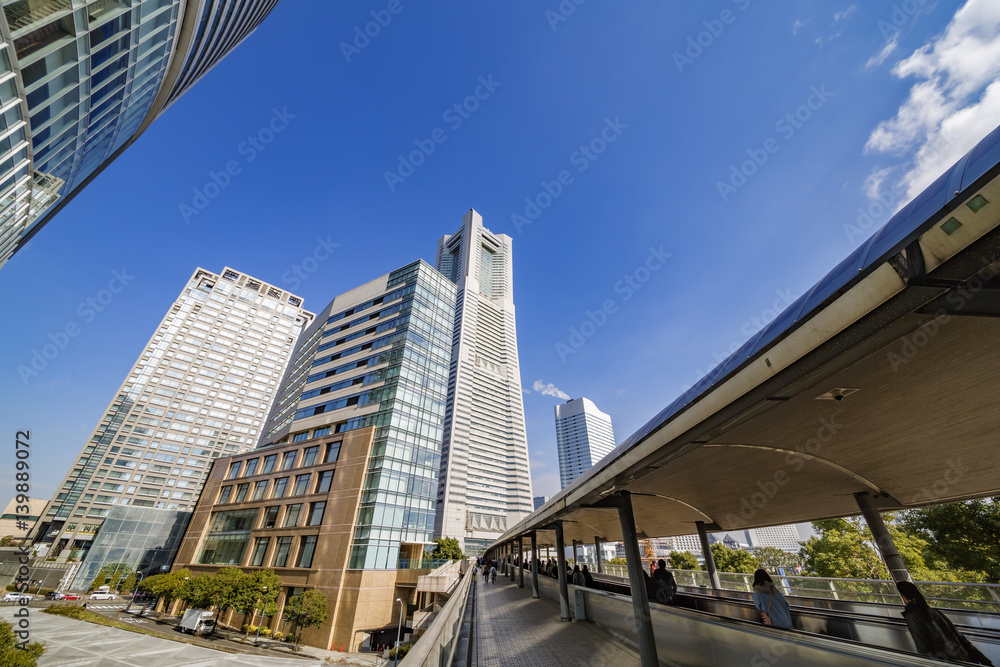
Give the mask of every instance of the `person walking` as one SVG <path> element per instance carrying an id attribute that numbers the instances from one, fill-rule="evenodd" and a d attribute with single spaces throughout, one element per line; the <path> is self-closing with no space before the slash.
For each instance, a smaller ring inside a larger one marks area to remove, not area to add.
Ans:
<path id="1" fill-rule="evenodd" d="M 676 583 L 672 574 L 666 567 L 666 560 L 660 559 L 657 564 L 657 569 L 653 572 L 652 577 L 654 583 L 656 601 L 662 604 L 669 605 L 673 605 L 677 589 Z"/>
<path id="2" fill-rule="evenodd" d="M 978 650 L 953 624 L 943 613 L 930 607 L 916 585 L 908 581 L 900 581 L 895 584 L 905 604 L 902 614 L 919 653 L 949 662 L 969 662 L 982 665 L 992 665 L 989 659 Z"/>
<path id="3" fill-rule="evenodd" d="M 586 582 L 579 565 L 575 564 L 573 569 L 571 579 L 571 584 L 578 586 L 585 586 Z"/>
<path id="4" fill-rule="evenodd" d="M 587 565 L 585 563 L 582 568 L 582 572 L 584 579 L 585 583 L 584 585 L 589 588 L 594 588 L 594 580 L 592 575 L 589 570 Z"/>
<path id="5" fill-rule="evenodd" d="M 489 577 L 489 583 L 495 584 L 496 577 L 497 573 L 497 569 L 495 565 L 493 565 L 490 570 Z"/>
<path id="6" fill-rule="evenodd" d="M 789 629 L 792 625 L 789 605 L 784 596 L 774 584 L 769 574 L 763 569 L 757 569 L 754 574 L 753 591 L 753 603 L 760 613 L 762 624 Z"/>

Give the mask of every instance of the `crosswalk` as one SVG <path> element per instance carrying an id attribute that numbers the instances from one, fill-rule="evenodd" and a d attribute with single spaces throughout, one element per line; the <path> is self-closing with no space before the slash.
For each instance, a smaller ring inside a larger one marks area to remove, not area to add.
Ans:
<path id="1" fill-rule="evenodd" d="M 119 619 L 126 623 L 143 624 L 147 623 L 147 619 L 131 618 L 125 619 Z"/>
<path id="2" fill-rule="evenodd" d="M 88 604 L 86 609 L 93 610 L 104 610 L 121 609 L 125 606 L 123 604 L 113 605 L 106 605 Z"/>

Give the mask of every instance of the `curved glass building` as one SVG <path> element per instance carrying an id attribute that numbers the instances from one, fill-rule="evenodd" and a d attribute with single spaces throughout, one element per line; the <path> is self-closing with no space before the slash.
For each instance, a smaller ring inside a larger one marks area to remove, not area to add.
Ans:
<path id="1" fill-rule="evenodd" d="M 148 125 L 255 29 L 274 7 L 278 0 L 0 0 L 0 204 L 0 267 L 99 172 L 133 142 Z"/>

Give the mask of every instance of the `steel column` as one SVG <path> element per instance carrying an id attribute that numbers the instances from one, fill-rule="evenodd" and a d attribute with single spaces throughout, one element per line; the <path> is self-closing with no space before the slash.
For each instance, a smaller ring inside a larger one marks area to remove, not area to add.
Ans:
<path id="1" fill-rule="evenodd" d="M 602 565 L 600 547 L 601 540 L 599 536 L 595 536 L 595 550 L 596 566 L 598 574 L 602 573 Z"/>
<path id="2" fill-rule="evenodd" d="M 706 567 L 711 583 L 713 589 L 717 590 L 721 590 L 721 586 L 712 552 L 711 552 L 705 525 L 704 521 L 695 521 L 701 545 Z"/>
<path id="3" fill-rule="evenodd" d="M 530 541 L 532 557 L 532 599 L 540 599 L 538 581 L 538 573 L 539 567 L 537 545 L 537 537 L 535 532 L 530 533 Z"/>
<path id="4" fill-rule="evenodd" d="M 517 541 L 518 547 L 519 561 L 517 573 L 517 584 L 518 588 L 524 588 L 524 560 L 523 539 L 523 535 L 518 537 Z"/>
<path id="5" fill-rule="evenodd" d="M 891 577 L 895 582 L 904 581 L 911 581 L 908 571 L 894 543 L 876 506 L 874 498 L 867 492 L 855 493 L 856 501 L 872 534 L 882 558 L 885 563 Z"/>
<path id="6" fill-rule="evenodd" d="M 645 575 L 639 550 L 637 534 L 629 491 L 622 491 L 618 496 L 618 510 L 622 533 L 622 539 L 625 551 L 634 613 L 637 629 L 637 639 L 642 667 L 659 667 L 646 587 Z"/>
<path id="7" fill-rule="evenodd" d="M 557 567 L 559 587 L 560 605 L 560 620 L 566 622 L 571 621 L 568 594 L 564 538 L 562 521 L 555 521 Z"/>

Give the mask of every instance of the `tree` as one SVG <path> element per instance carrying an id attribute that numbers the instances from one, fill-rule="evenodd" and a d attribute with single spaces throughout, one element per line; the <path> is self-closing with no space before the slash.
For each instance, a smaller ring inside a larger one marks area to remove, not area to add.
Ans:
<path id="1" fill-rule="evenodd" d="M 743 573 L 752 573 L 759 567 L 759 563 L 753 555 L 747 551 L 735 549 L 729 547 L 722 543 L 717 543 L 710 546 L 711 551 L 716 564 L 716 569 L 720 572 Z"/>
<path id="2" fill-rule="evenodd" d="M 923 557 L 931 562 L 942 561 L 950 570 L 978 571 L 984 573 L 986 581 L 1000 584 L 1000 500 L 990 499 L 940 505 L 907 511 L 901 518 L 902 527 L 928 542 Z"/>
<path id="3" fill-rule="evenodd" d="M 180 591 L 178 597 L 191 607 L 198 609 L 205 609 L 215 604 L 218 598 L 218 583 L 214 577 L 206 573 L 201 573 L 188 580 Z"/>
<path id="4" fill-rule="evenodd" d="M 13 625 L 0 619 L 0 666 L 5 667 L 36 667 L 38 658 L 42 655 L 45 649 L 41 643 L 35 642 L 24 644 L 24 649 L 18 648 L 18 643 L 13 633 Z"/>
<path id="5" fill-rule="evenodd" d="M 682 552 L 673 552 L 669 555 L 668 560 L 670 567 L 675 569 L 692 570 L 696 570 L 700 569 L 697 557 L 689 551 Z"/>
<path id="6" fill-rule="evenodd" d="M 135 588 L 137 581 L 137 576 L 135 572 L 131 571 L 120 584 L 120 592 L 131 594 Z"/>
<path id="7" fill-rule="evenodd" d="M 0 547 L 10 546 L 14 545 L 15 540 L 12 535 L 6 535 L 0 538 Z"/>
<path id="8" fill-rule="evenodd" d="M 608 564 L 623 565 L 627 565 L 627 560 L 624 558 L 620 558 L 616 557 L 607 560 L 606 563 Z"/>
<path id="9" fill-rule="evenodd" d="M 191 573 L 187 568 L 170 573 L 151 576 L 143 580 L 140 588 L 153 594 L 162 599 L 164 603 L 164 612 L 167 613 L 173 601 L 179 598 L 184 592 L 187 587 L 187 580 L 191 577 Z"/>
<path id="10" fill-rule="evenodd" d="M 861 519 L 855 517 L 815 521 L 812 525 L 819 536 L 813 536 L 803 544 L 800 553 L 807 571 L 812 574 L 823 577 L 869 579 L 888 579 L 888 573 L 879 555 L 873 547 L 873 539 L 870 532 Z"/>
<path id="11" fill-rule="evenodd" d="M 289 600 L 285 608 L 286 618 L 292 623 L 296 630 L 294 651 L 298 651 L 302 630 L 309 627 L 321 627 L 328 617 L 328 600 L 326 595 L 314 589 L 309 589 Z"/>
<path id="12" fill-rule="evenodd" d="M 274 614 L 276 610 L 275 602 L 281 586 L 281 579 L 271 570 L 260 570 L 240 578 L 233 596 L 233 608 L 245 615 L 247 628 L 244 639 L 248 639 L 250 627 L 258 610 L 263 609 L 265 615 Z"/>
<path id="13" fill-rule="evenodd" d="M 783 568 L 787 574 L 796 574 L 803 565 L 802 557 L 796 553 L 790 553 L 774 547 L 757 547 L 753 549 L 753 556 L 757 559 L 759 566 L 771 573 L 777 572 L 779 568 Z"/>
<path id="14" fill-rule="evenodd" d="M 235 608 L 238 601 L 243 579 L 249 576 L 240 569 L 235 567 L 225 567 L 218 570 L 214 577 L 216 585 L 215 594 L 216 618 L 216 626 L 221 616 L 221 610 Z"/>
<path id="15" fill-rule="evenodd" d="M 107 575 L 103 568 L 95 577 L 90 584 L 88 588 L 89 591 L 93 591 L 97 589 L 102 586 L 106 585 L 107 579 Z"/>
<path id="16" fill-rule="evenodd" d="M 462 560 L 465 557 L 456 538 L 441 537 L 434 540 L 436 545 L 431 555 L 432 558 L 437 559 Z"/>

